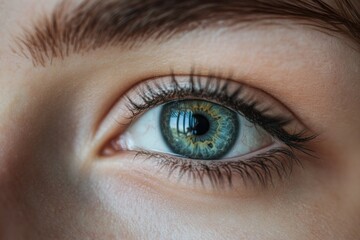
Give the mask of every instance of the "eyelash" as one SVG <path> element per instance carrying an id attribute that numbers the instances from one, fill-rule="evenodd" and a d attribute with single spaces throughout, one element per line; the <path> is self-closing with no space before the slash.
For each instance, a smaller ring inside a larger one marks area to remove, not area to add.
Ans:
<path id="1" fill-rule="evenodd" d="M 310 149 L 306 147 L 306 144 L 315 138 L 315 135 L 308 135 L 306 131 L 291 134 L 285 131 L 284 127 L 294 119 L 292 119 L 280 116 L 272 117 L 265 115 L 265 111 L 260 111 L 256 108 L 260 103 L 254 100 L 238 99 L 236 98 L 241 95 L 244 86 L 240 85 L 232 94 L 229 94 L 229 83 L 232 82 L 231 78 L 225 78 L 210 74 L 206 77 L 192 73 L 188 77 L 188 83 L 184 86 L 180 86 L 179 82 L 175 74 L 171 74 L 171 84 L 164 84 L 158 83 L 154 80 L 143 83 L 144 88 L 139 89 L 136 94 L 143 102 L 137 103 L 128 97 L 127 98 L 128 103 L 127 107 L 131 114 L 129 118 L 130 123 L 147 110 L 167 102 L 179 99 L 192 99 L 194 98 L 214 101 L 233 110 L 244 117 L 252 123 L 261 127 L 268 132 L 271 136 L 284 144 L 284 146 L 271 149 L 266 152 L 257 155 L 245 160 L 228 160 L 206 161 L 182 158 L 180 157 L 146 151 L 138 151 L 133 158 L 144 157 L 145 160 L 150 159 L 156 159 L 160 170 L 165 169 L 169 172 L 168 177 L 170 177 L 174 172 L 178 171 L 179 175 L 179 181 L 185 175 L 194 180 L 199 180 L 204 187 L 205 177 L 209 180 L 213 188 L 223 188 L 226 182 L 232 188 L 234 174 L 240 176 L 245 185 L 249 182 L 266 186 L 273 183 L 274 173 L 281 179 L 289 175 L 292 171 L 294 163 L 303 166 L 296 155 L 297 151 L 301 152 L 312 157 L 316 157 Z M 211 88 L 213 82 L 216 82 L 215 88 Z M 206 78 L 204 85 L 203 78 Z M 221 84 L 222 81 L 226 83 Z"/>

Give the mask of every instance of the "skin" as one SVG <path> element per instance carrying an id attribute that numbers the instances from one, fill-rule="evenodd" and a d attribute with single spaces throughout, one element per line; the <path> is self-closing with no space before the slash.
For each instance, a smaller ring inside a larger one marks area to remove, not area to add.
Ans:
<path id="1" fill-rule="evenodd" d="M 360 238 L 360 160 L 360 94 L 360 53 L 353 42 L 340 36 L 333 36 L 283 20 L 282 25 L 257 26 L 235 29 L 210 29 L 190 33 L 161 44 L 150 42 L 131 50 L 121 48 L 101 49 L 82 55 L 74 55 L 45 67 L 34 67 L 30 61 L 11 50 L 13 36 L 21 32 L 20 26 L 26 25 L 43 11 L 50 11 L 57 1 L 2 0 L 0 4 L 0 20 L 2 24 L 0 46 L 0 239 L 252 239 L 338 239 L 351 240 Z M 98 151 L 116 134 L 126 130 L 126 126 L 119 126 L 114 120 L 125 114 L 117 102 L 132 86 L 142 80 L 157 75 L 167 75 L 172 68 L 178 74 L 188 74 L 194 65 L 205 73 L 214 69 L 225 73 L 232 72 L 235 80 L 257 88 L 276 98 L 296 116 L 297 120 L 319 136 L 311 145 L 318 155 L 318 159 L 300 156 L 304 168 L 295 167 L 290 177 L 276 181 L 273 187 L 246 187 L 240 183 L 233 189 L 224 191 L 194 186 L 188 182 L 166 177 L 166 172 L 159 173 L 151 161 L 132 161 L 132 153 L 121 153 L 110 156 L 99 156 Z"/>

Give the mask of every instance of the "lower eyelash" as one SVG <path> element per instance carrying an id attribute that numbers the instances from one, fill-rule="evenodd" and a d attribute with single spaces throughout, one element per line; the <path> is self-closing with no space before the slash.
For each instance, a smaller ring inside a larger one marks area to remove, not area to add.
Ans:
<path id="1" fill-rule="evenodd" d="M 257 186 L 259 185 L 263 187 L 274 186 L 274 180 L 276 177 L 281 180 L 289 176 L 293 169 L 294 164 L 302 166 L 293 150 L 285 147 L 278 147 L 261 154 L 259 154 L 249 159 L 245 160 L 215 161 L 208 161 L 188 159 L 164 154 L 145 151 L 140 151 L 136 152 L 134 159 L 141 158 L 148 160 L 152 160 L 156 159 L 157 166 L 159 167 L 159 171 L 165 168 L 168 172 L 168 179 L 176 172 L 178 173 L 178 181 L 182 180 L 184 176 L 195 183 L 200 182 L 203 187 L 206 187 L 204 183 L 206 179 L 211 183 L 211 187 L 215 189 L 222 189 L 227 187 L 232 188 L 234 184 L 234 177 L 239 176 L 243 184 L 247 186 L 250 184 Z"/>

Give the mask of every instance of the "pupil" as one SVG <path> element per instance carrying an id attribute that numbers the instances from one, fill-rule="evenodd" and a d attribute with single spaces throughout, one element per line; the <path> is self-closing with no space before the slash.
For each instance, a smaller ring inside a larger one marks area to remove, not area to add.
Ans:
<path id="1" fill-rule="evenodd" d="M 195 135 L 200 136 L 205 134 L 209 131 L 210 127 L 210 124 L 207 118 L 202 115 L 198 114 L 194 114 L 192 117 L 192 122 L 190 130 L 193 135 Z"/>

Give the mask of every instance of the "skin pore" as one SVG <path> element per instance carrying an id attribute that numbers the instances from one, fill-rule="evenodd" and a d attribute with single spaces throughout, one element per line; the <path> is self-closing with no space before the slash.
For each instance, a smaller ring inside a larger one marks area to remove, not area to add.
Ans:
<path id="1" fill-rule="evenodd" d="M 359 239 L 360 209 L 360 147 L 360 83 L 359 79 L 360 65 L 359 39 L 339 32 L 323 31 L 292 19 L 280 19 L 264 20 L 266 24 L 250 21 L 240 25 L 203 27 L 159 41 L 150 38 L 131 48 L 114 45 L 60 57 L 44 57 L 44 64 L 38 63 L 23 45 L 22 52 L 14 40 L 42 16 L 50 14 L 59 2 L 55 1 L 0 0 L 0 21 L 2 25 L 0 47 L 0 239 L 255 239 Z M 194 71 L 200 75 L 218 74 L 263 92 L 268 98 L 275 99 L 295 116 L 297 122 L 318 137 L 307 144 L 317 157 L 298 153 L 302 166 L 295 165 L 288 177 L 281 179 L 274 177 L 274 184 L 269 186 L 247 185 L 234 180 L 234 188 L 215 189 L 207 182 L 204 187 L 184 178 L 178 181 L 176 172 L 168 178 L 166 169 L 159 171 L 154 159 L 134 160 L 134 153 L 125 151 L 107 156 L 100 152 L 115 137 L 125 132 L 129 125 L 122 124 L 129 111 L 120 104 L 127 92 L 145 80 L 169 75 L 188 76 Z"/>

